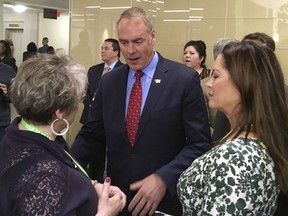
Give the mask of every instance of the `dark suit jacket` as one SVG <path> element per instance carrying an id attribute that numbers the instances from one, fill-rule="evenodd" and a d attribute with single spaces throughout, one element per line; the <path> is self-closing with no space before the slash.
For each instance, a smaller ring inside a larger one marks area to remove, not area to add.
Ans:
<path id="1" fill-rule="evenodd" d="M 47 48 L 48 50 L 49 45 L 44 45 L 40 47 L 39 46 L 38 51 L 40 53 L 47 53 Z"/>
<path id="2" fill-rule="evenodd" d="M 9 125 L 11 120 L 10 117 L 10 109 L 9 105 L 10 101 L 8 95 L 5 95 L 5 97 L 2 89 L 0 89 L 0 127 L 2 127 L 2 128 Z M 12 80 L 15 76 L 16 74 L 13 68 L 10 66 L 0 62 L 0 82 L 1 84 L 5 84 L 7 87 L 8 88 L 10 87 Z M 1 140 L 2 137 L 0 135 L 0 143 L 2 139 Z"/>
<path id="3" fill-rule="evenodd" d="M 18 68 L 16 64 L 16 61 L 14 57 L 8 57 L 6 56 L 1 60 L 0 61 L 1 62 L 12 67 L 17 74 L 17 72 Z"/>
<path id="4" fill-rule="evenodd" d="M 102 78 L 97 93 L 96 101 L 92 105 L 90 119 L 81 129 L 72 147 L 72 154 L 85 166 L 91 159 L 107 149 L 107 175 L 112 179 L 112 184 L 120 187 L 127 196 L 127 206 L 135 194 L 128 189 L 130 184 L 146 177 L 153 173 L 157 173 L 167 185 L 167 192 L 157 209 L 175 215 L 182 215 L 182 209 L 176 193 L 176 186 L 179 176 L 186 168 L 190 166 L 193 160 L 201 155 L 211 148 L 211 139 L 207 111 L 198 73 L 183 65 L 166 59 L 159 55 L 159 59 L 140 120 L 135 142 L 133 148 L 129 143 L 125 129 L 125 103 L 128 71 L 129 67 L 124 65 L 114 69 L 113 73 L 109 73 Z M 129 215 L 126 208 L 122 214 L 126 216 Z M 161 80 L 160 84 L 154 79 Z"/>
<path id="5" fill-rule="evenodd" d="M 24 53 L 23 51 L 23 55 L 22 62 L 23 62 L 29 58 L 33 57 L 33 56 L 37 55 L 37 52 L 33 52 L 25 51 Z"/>
<path id="6" fill-rule="evenodd" d="M 84 104 L 84 108 L 80 119 L 80 123 L 84 124 L 87 122 L 93 98 L 95 97 L 96 91 L 99 85 L 99 83 L 101 79 L 104 68 L 105 63 L 100 63 L 89 68 L 88 73 L 88 86 L 86 94 L 86 96 L 83 102 Z M 123 63 L 119 60 L 118 60 L 113 69 L 119 66 L 123 65 Z"/>

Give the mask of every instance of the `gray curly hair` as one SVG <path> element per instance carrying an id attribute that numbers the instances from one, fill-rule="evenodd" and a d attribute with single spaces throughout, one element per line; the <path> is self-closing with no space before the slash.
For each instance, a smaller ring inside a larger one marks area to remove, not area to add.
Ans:
<path id="1" fill-rule="evenodd" d="M 40 54 L 29 59 L 22 63 L 16 76 L 11 85 L 10 94 L 11 100 L 19 115 L 35 124 L 48 124 L 52 121 L 56 110 L 64 111 L 67 116 L 73 111 L 77 109 L 79 103 L 85 95 L 85 92 L 87 84 L 87 78 L 84 67 L 74 61 L 71 57 L 67 56 L 58 57 L 54 55 Z"/>

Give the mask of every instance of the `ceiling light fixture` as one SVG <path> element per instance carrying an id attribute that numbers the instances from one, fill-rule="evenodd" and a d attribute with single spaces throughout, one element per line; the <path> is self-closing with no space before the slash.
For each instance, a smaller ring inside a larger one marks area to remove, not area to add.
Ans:
<path id="1" fill-rule="evenodd" d="M 13 8 L 15 12 L 21 13 L 26 11 L 27 8 L 25 6 L 21 5 L 15 5 Z"/>

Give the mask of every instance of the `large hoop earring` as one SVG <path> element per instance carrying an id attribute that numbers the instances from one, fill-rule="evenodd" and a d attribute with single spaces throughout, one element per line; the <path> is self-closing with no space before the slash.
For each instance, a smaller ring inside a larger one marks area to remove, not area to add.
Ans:
<path id="1" fill-rule="evenodd" d="M 54 135 L 58 136 L 62 136 L 66 134 L 69 128 L 69 122 L 64 118 L 62 119 L 66 124 L 66 128 L 64 129 L 59 133 L 54 130 L 54 126 L 55 122 L 60 121 L 58 120 L 62 120 L 60 119 L 55 119 L 52 123 L 50 127 L 51 127 L 51 130 Z"/>

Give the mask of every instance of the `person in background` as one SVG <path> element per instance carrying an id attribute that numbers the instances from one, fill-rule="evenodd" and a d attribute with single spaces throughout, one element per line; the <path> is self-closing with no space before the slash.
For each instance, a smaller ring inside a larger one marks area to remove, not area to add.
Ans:
<path id="1" fill-rule="evenodd" d="M 103 63 L 98 64 L 93 66 L 89 68 L 88 73 L 88 86 L 87 90 L 86 95 L 83 101 L 84 106 L 80 121 L 84 125 L 87 121 L 89 116 L 90 110 L 92 103 L 95 99 L 98 86 L 101 79 L 104 74 L 110 72 L 115 68 L 124 64 L 119 60 L 120 56 L 120 52 L 121 52 L 120 48 L 119 43 L 116 39 L 112 38 L 108 38 L 104 40 L 104 41 L 101 47 L 101 55 Z M 103 173 L 105 173 L 105 157 L 106 153 L 102 151 L 102 155 L 100 154 L 92 159 L 87 167 L 87 171 L 89 175 L 92 179 L 96 179 L 98 181 L 103 181 Z"/>
<path id="2" fill-rule="evenodd" d="M 207 68 L 205 64 L 206 56 L 206 44 L 203 42 L 205 41 L 197 40 L 192 40 L 188 42 L 187 42 L 184 47 L 183 59 L 183 63 L 187 66 L 192 68 L 197 71 L 200 77 L 200 79 L 203 79 L 210 76 L 211 70 Z"/>
<path id="3" fill-rule="evenodd" d="M 274 52 L 275 52 L 276 46 L 275 42 L 272 37 L 271 37 L 265 33 L 261 32 L 255 32 L 245 35 L 242 41 L 252 41 L 260 45 L 263 45 L 269 48 Z"/>
<path id="4" fill-rule="evenodd" d="M 176 192 L 176 184 L 180 174 L 191 164 L 193 160 L 200 156 L 211 148 L 211 139 L 207 112 L 198 73 L 182 64 L 164 58 L 154 50 L 156 39 L 156 33 L 149 14 L 140 7 L 132 7 L 122 12 L 116 24 L 116 29 L 121 50 L 127 64 L 113 69 L 113 71 L 103 76 L 98 87 L 95 100 L 92 105 L 88 122 L 81 128 L 71 149 L 72 154 L 85 166 L 94 157 L 107 152 L 107 175 L 113 179 L 113 183 L 121 189 L 127 196 L 127 205 L 121 214 L 126 216 L 133 215 L 154 215 L 158 210 L 171 215 L 182 215 L 182 210 Z"/>
<path id="5" fill-rule="evenodd" d="M 213 68 L 212 76 L 206 85 L 210 88 L 209 97 L 209 106 L 224 112 L 230 123 L 231 129 L 212 150 L 195 160 L 189 168 L 181 174 L 178 183 L 178 192 L 183 208 L 184 215 L 273 215 L 276 210 L 277 199 L 280 189 L 288 193 L 288 132 L 288 110 L 285 102 L 284 83 L 284 77 L 279 62 L 271 49 L 259 45 L 253 42 L 237 42 L 226 45 L 220 55 L 216 58 Z"/>
<path id="6" fill-rule="evenodd" d="M 27 51 L 23 52 L 23 56 L 22 61 L 23 62 L 27 59 L 32 57 L 37 54 L 37 47 L 35 43 L 34 42 L 30 42 L 27 46 Z"/>
<path id="7" fill-rule="evenodd" d="M 47 54 L 55 54 L 55 51 L 53 46 L 48 46 L 47 50 Z"/>
<path id="8" fill-rule="evenodd" d="M 214 124 L 214 120 L 216 112 L 215 110 L 211 109 L 210 110 L 208 106 L 207 93 L 207 88 L 205 84 L 208 81 L 211 70 L 209 69 L 205 66 L 206 56 L 206 46 L 204 42 L 200 40 L 194 41 L 196 40 L 192 40 L 188 42 L 187 42 L 184 47 L 183 59 L 183 63 L 187 66 L 197 71 L 200 77 L 201 81 L 201 85 L 204 95 L 207 109 L 209 117 L 209 121 L 211 132 L 212 133 L 213 132 Z"/>
<path id="9" fill-rule="evenodd" d="M 49 41 L 47 37 L 43 37 L 42 42 L 42 46 L 38 48 L 38 52 L 41 53 L 47 53 L 47 48 L 48 50 L 49 44 L 48 46 Z"/>
<path id="10" fill-rule="evenodd" d="M 221 53 L 225 46 L 231 43 L 239 42 L 240 41 L 234 38 L 221 38 L 219 39 L 214 43 L 213 48 L 213 54 L 214 62 L 220 53 Z"/>
<path id="11" fill-rule="evenodd" d="M 126 197 L 120 189 L 110 185 L 110 178 L 105 179 L 104 185 L 90 180 L 87 174 L 70 154 L 67 144 L 62 136 L 67 132 L 77 112 L 79 103 L 85 94 L 86 78 L 85 69 L 67 56 L 60 58 L 54 55 L 41 55 L 28 59 L 22 63 L 16 76 L 11 85 L 11 99 L 14 106 L 21 117 L 17 117 L 6 130 L 6 134 L 0 145 L 0 211 L 2 216 L 19 215 L 60 215 L 66 216 L 70 215 L 81 216 L 114 216 L 125 206 Z"/>
<path id="12" fill-rule="evenodd" d="M 9 92 L 8 90 L 12 80 L 15 76 L 16 74 L 12 67 L 9 66 L 3 63 L 0 63 L 0 143 L 3 138 L 5 134 L 5 130 L 9 125 L 11 121 L 9 104 L 10 104 L 9 96 Z"/>
<path id="13" fill-rule="evenodd" d="M 9 45 L 10 47 L 12 57 L 14 54 L 14 49 L 15 49 L 13 41 L 11 37 L 9 36 L 5 39 L 6 41 Z"/>
<path id="14" fill-rule="evenodd" d="M 95 100 L 96 92 L 97 89 L 102 76 L 106 73 L 109 72 L 115 68 L 120 66 L 124 64 L 120 61 L 120 56 L 121 52 L 120 48 L 119 43 L 116 39 L 112 38 L 108 38 L 106 39 L 105 39 L 101 47 L 101 56 L 103 63 L 98 64 L 93 66 L 89 68 L 88 73 L 88 86 L 85 98 L 83 101 L 84 107 L 80 120 L 81 123 L 84 124 L 87 122 L 92 102 Z"/>
<path id="15" fill-rule="evenodd" d="M 59 57 L 65 56 L 66 54 L 65 49 L 63 48 L 57 48 L 55 51 L 55 55 Z"/>
<path id="16" fill-rule="evenodd" d="M 18 67 L 17 67 L 15 58 L 12 55 L 10 47 L 6 40 L 0 40 L 0 62 L 1 62 L 10 66 L 14 69 L 15 72 L 17 72 Z"/>

